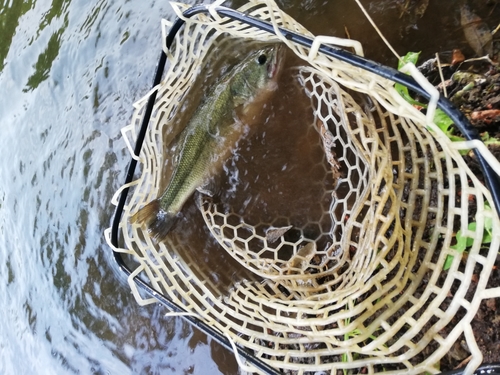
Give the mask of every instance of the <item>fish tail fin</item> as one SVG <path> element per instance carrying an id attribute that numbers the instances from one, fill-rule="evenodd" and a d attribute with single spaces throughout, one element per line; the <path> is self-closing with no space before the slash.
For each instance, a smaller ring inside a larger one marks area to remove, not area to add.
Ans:
<path id="1" fill-rule="evenodd" d="M 130 219 L 130 223 L 135 223 L 141 226 L 145 226 L 151 236 L 158 241 L 163 241 L 175 223 L 177 218 L 177 216 L 163 210 L 160 205 L 160 201 L 156 199 L 146 205 L 136 212 Z"/>

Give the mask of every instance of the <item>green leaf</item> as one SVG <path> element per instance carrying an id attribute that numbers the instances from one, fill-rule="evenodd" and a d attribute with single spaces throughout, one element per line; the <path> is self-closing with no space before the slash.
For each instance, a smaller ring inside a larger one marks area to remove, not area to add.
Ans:
<path id="1" fill-rule="evenodd" d="M 464 236 L 463 237 L 461 229 L 456 234 L 455 239 L 456 237 L 457 243 L 449 248 L 461 253 L 473 245 L 474 241 L 474 237 Z M 484 221 L 484 225 L 483 234 L 481 242 L 483 244 L 487 244 L 491 243 L 493 236 L 493 219 L 490 217 L 485 217 Z M 453 262 L 454 257 L 449 254 L 445 260 L 443 267 L 443 270 L 448 270 Z M 468 230 L 475 232 L 477 229 L 477 222 L 473 222 L 468 225 Z M 484 202 L 484 211 L 492 210 L 488 202 Z"/>
<path id="2" fill-rule="evenodd" d="M 460 230 L 459 230 L 456 235 L 457 244 L 449 247 L 459 252 L 462 252 L 467 248 L 472 246 L 474 242 L 474 238 L 462 235 L 462 231 Z M 468 228 L 471 232 L 476 230 L 477 222 L 473 222 L 469 224 Z"/>
<path id="3" fill-rule="evenodd" d="M 485 217 L 484 222 L 484 230 L 482 242 L 483 244 L 487 244 L 491 243 L 493 236 L 492 229 L 493 231 L 493 221 L 492 217 Z M 484 206 L 484 210 L 488 210 L 491 211 L 491 208 L 487 202 L 485 202 Z"/>
<path id="4" fill-rule="evenodd" d="M 449 127 L 455 123 L 453 121 L 445 112 L 438 108 L 435 113 L 434 119 L 434 123 L 447 135 L 451 135 Z"/>
<path id="5" fill-rule="evenodd" d="M 454 258 L 452 255 L 447 255 L 447 256 L 444 263 L 443 268 L 444 271 L 448 270 L 450 268 Z"/>
<path id="6" fill-rule="evenodd" d="M 486 142 L 490 140 L 491 138 L 488 132 L 485 132 L 480 135 L 483 142 Z"/>
<path id="7" fill-rule="evenodd" d="M 402 59 L 398 61 L 398 70 L 401 70 L 403 66 L 407 64 L 408 63 L 413 63 L 415 66 L 417 62 L 420 54 L 420 52 L 408 52 L 406 55 L 401 58 Z"/>
<path id="8" fill-rule="evenodd" d="M 462 141 L 465 139 L 462 137 L 451 134 L 453 133 L 450 127 L 455 123 L 445 112 L 438 108 L 436 111 L 434 118 L 434 122 L 452 142 L 458 141 Z M 459 152 L 463 155 L 467 154 L 469 150 L 460 150 Z"/>
<path id="9" fill-rule="evenodd" d="M 422 107 L 426 107 L 426 105 L 415 100 L 410 95 L 407 87 L 401 84 L 396 83 L 395 86 L 396 91 L 410 104 Z M 416 64 L 419 56 L 420 52 L 409 52 L 398 61 L 398 70 L 408 63 Z"/>
<path id="10" fill-rule="evenodd" d="M 455 245 L 451 246 L 449 247 L 461 253 L 467 248 L 467 237 L 462 236 L 461 231 L 459 230 L 456 235 L 456 238 L 457 242 Z"/>
<path id="11" fill-rule="evenodd" d="M 484 235 L 483 234 L 482 244 L 487 244 L 491 243 L 493 237 L 491 232 L 486 231 Z"/>
<path id="12" fill-rule="evenodd" d="M 409 103 L 416 106 L 422 107 L 426 107 L 426 105 L 412 98 L 409 92 L 407 87 L 401 84 L 397 83 L 396 82 L 395 87 L 396 91 Z"/>
<path id="13" fill-rule="evenodd" d="M 468 229 L 471 231 L 476 231 L 477 227 L 477 223 L 475 222 L 473 222 L 468 225 Z"/>
<path id="14" fill-rule="evenodd" d="M 500 145 L 500 139 L 493 137 L 490 136 L 488 132 L 485 132 L 480 135 L 481 136 L 481 140 L 487 145 Z"/>
<path id="15" fill-rule="evenodd" d="M 450 128 L 454 123 L 452 119 L 443 111 L 437 107 L 434 119 L 435 124 L 453 141 L 463 141 L 464 138 L 457 136 L 453 135 Z M 395 84 L 395 88 L 400 95 L 409 103 L 413 105 L 422 107 L 427 109 L 427 105 L 417 101 L 411 97 L 407 87 L 403 85 L 399 84 Z M 408 63 L 416 64 L 419 58 L 420 52 L 409 52 L 398 61 L 398 70 Z"/>

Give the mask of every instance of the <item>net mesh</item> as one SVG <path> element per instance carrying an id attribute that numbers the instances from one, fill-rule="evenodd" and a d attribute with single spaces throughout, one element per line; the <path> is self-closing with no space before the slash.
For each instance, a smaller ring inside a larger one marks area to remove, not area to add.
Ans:
<path id="1" fill-rule="evenodd" d="M 170 65 L 164 81 L 156 88 L 157 98 L 140 158 L 142 168 L 140 177 L 131 184 L 131 196 L 125 207 L 119 229 L 126 247 L 114 249 L 132 256 L 138 265 L 129 282 L 139 303 L 144 304 L 156 301 L 142 299 L 132 278 L 139 274 L 145 275 L 154 288 L 229 337 L 232 341 L 253 351 L 255 356 L 286 373 L 301 374 L 349 370 L 355 373 L 404 372 L 410 374 L 437 373 L 436 365 L 458 339 L 465 340 L 473 356 L 468 368 L 478 367 L 482 358 L 469 325 L 482 299 L 500 296 L 500 289 L 485 289 L 500 246 L 500 224 L 489 193 L 467 166 L 454 146 L 425 116 L 402 99 L 391 81 L 292 43 L 279 33 L 275 36 L 213 13 L 187 19 L 169 51 Z M 310 211 L 304 214 L 256 215 L 231 207 L 203 194 L 196 194 L 197 204 L 205 223 L 191 224 L 187 234 L 173 233 L 164 242 L 156 243 L 143 228 L 130 224 L 129 219 L 138 209 L 159 196 L 165 186 L 164 175 L 168 157 L 167 146 L 183 124 L 174 120 L 187 93 L 193 95 L 189 88 L 196 85 L 202 68 L 232 48 L 234 40 L 273 42 L 278 38 L 303 62 L 294 75 L 302 92 L 308 117 L 302 130 L 307 150 L 299 150 L 311 174 L 294 177 L 314 185 L 312 197 L 307 197 Z M 239 10 L 278 26 L 312 37 L 310 33 L 270 1 L 252 1 Z M 217 254 L 209 254 L 239 272 L 216 273 L 202 263 L 204 247 L 195 248 L 185 239 L 189 235 L 201 235 L 196 224 L 210 231 L 209 241 L 216 241 Z M 148 95 L 137 103 L 132 123 L 122 131 L 129 145 L 136 139 Z M 453 249 L 458 229 L 469 238 L 467 257 Z M 173 4 L 179 16 L 188 6 Z M 491 232 L 491 243 L 483 243 L 483 235 Z M 442 269 L 451 255 L 453 260 L 448 271 Z"/>

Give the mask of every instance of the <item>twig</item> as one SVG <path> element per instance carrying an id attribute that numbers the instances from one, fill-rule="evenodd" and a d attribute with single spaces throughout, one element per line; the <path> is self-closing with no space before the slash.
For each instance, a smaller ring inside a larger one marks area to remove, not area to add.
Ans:
<path id="1" fill-rule="evenodd" d="M 355 1 L 358 5 L 366 17 L 384 42 L 391 51 L 401 62 L 401 58 L 384 36 L 368 13 L 359 0 L 355 0 Z"/>
<path id="2" fill-rule="evenodd" d="M 443 89 L 443 93 L 445 97 L 448 97 L 445 83 L 441 65 L 440 60 L 438 53 L 436 53 L 436 59 L 438 67 L 439 74 L 441 79 Z"/>
<path id="3" fill-rule="evenodd" d="M 472 358 L 472 355 L 470 355 L 470 356 L 463 360 L 460 364 L 455 367 L 455 369 L 458 369 L 464 366 L 470 362 Z"/>
<path id="4" fill-rule="evenodd" d="M 493 36 L 497 31 L 498 33 L 498 31 L 500 28 L 500 23 L 492 32 L 491 35 Z"/>

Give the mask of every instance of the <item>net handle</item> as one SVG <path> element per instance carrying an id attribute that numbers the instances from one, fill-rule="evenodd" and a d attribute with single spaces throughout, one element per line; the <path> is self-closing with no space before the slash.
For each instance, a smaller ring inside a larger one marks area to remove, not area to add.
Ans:
<path id="1" fill-rule="evenodd" d="M 369 60 L 342 49 L 329 46 L 321 45 L 318 51 L 406 86 L 411 90 L 429 99 L 429 94 L 409 76 L 394 69 Z M 190 18 L 196 14 L 214 12 L 268 32 L 274 34 L 276 33 L 274 27 L 269 23 L 222 6 L 210 7 L 203 5 L 197 5 L 190 8 L 183 13 L 183 17 Z M 134 155 L 128 167 L 124 185 L 132 183 L 138 159 L 144 140 L 156 98 L 157 92 L 153 91 L 148 100 L 134 149 Z M 463 114 L 455 108 L 449 100 L 441 96 L 437 105 L 451 118 L 467 140 L 479 139 L 478 133 Z M 473 149 L 482 168 L 489 189 L 492 195 L 497 212 L 500 212 L 500 179 L 478 151 Z M 182 313 L 186 312 L 183 308 L 155 289 L 140 277 L 136 276 L 133 280 L 141 290 L 158 301 L 173 312 Z M 183 318 L 229 350 L 233 350 L 231 342 L 223 335 L 219 331 L 193 316 L 185 315 Z M 116 207 L 111 229 L 111 241 L 114 247 L 119 247 L 118 240 L 119 225 L 130 187 L 126 187 L 121 193 Z M 238 346 L 238 353 L 261 372 L 272 375 L 277 375 L 281 373 L 256 357 L 245 348 Z M 310 48 L 314 40 L 304 36 L 282 28 L 278 28 L 283 35 L 291 41 Z M 152 87 L 157 86 L 161 81 L 167 59 L 166 53 L 162 51 L 157 65 Z M 167 49 L 171 46 L 178 31 L 186 21 L 177 17 L 166 38 Z M 114 258 L 119 268 L 128 278 L 133 272 L 128 266 L 120 252 L 113 251 Z"/>

